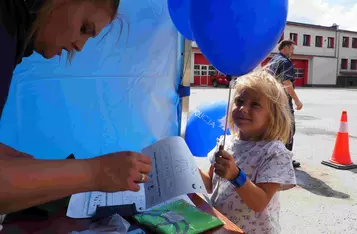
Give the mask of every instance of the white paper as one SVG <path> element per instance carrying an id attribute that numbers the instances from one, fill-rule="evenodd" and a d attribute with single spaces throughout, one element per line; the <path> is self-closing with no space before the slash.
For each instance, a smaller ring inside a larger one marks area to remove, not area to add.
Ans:
<path id="1" fill-rule="evenodd" d="M 168 137 L 149 146 L 141 151 L 151 157 L 153 170 L 149 175 L 149 181 L 145 185 L 140 183 L 140 192 L 135 192 L 129 191 L 112 193 L 98 192 L 95 191 L 91 192 L 76 194 L 72 195 L 67 211 L 67 216 L 73 218 L 87 218 L 92 217 L 95 213 L 97 206 L 109 206 L 135 203 L 137 211 L 141 212 L 181 199 L 185 200 L 193 205 L 192 201 L 188 198 L 187 194 L 192 193 L 196 193 L 207 194 L 206 190 L 192 154 L 182 137 Z"/>
<path id="2" fill-rule="evenodd" d="M 145 210 L 146 209 L 145 202 L 145 193 L 143 184 L 140 184 L 140 190 L 137 192 L 128 191 L 124 192 L 108 193 L 108 206 L 126 204 L 131 204 L 135 203 L 137 211 L 141 212 Z"/>
<path id="3" fill-rule="evenodd" d="M 169 137 L 155 143 L 143 149 L 142 152 L 152 158 L 152 171 L 149 175 L 149 182 L 145 183 L 146 207 L 151 207 L 166 201 L 167 200 L 184 194 L 195 193 L 201 193 L 205 194 L 207 193 L 193 156 L 183 138 L 174 136 L 173 137 Z"/>
<path id="4" fill-rule="evenodd" d="M 74 218 L 88 218 L 92 216 L 88 215 L 88 210 L 91 192 L 87 192 L 85 193 L 80 193 L 72 195 L 68 206 L 67 213 L 66 215 L 69 217 Z"/>
<path id="5" fill-rule="evenodd" d="M 67 216 L 73 218 L 88 218 L 92 217 L 95 213 L 96 208 L 90 207 L 90 203 L 94 202 L 90 200 L 93 200 L 99 197 L 95 195 L 97 194 L 92 195 L 92 192 L 84 193 L 76 194 L 72 195 L 67 211 Z M 128 192 L 106 193 L 102 193 L 109 195 L 105 197 L 106 201 L 102 201 L 102 204 L 106 203 L 108 207 L 114 205 L 133 204 L 133 201 L 127 202 L 121 199 L 124 193 L 128 194 Z M 182 196 L 175 197 L 155 206 L 148 209 L 145 208 L 145 201 L 143 204 L 142 210 L 139 210 L 138 203 L 134 202 L 136 205 L 138 211 L 143 211 L 153 209 L 172 202 L 179 200 L 184 200 L 191 204 L 195 206 L 191 199 L 186 195 L 180 195 Z M 142 200 L 146 201 L 144 196 L 143 196 L 139 200 L 139 205 Z"/>
<path id="6" fill-rule="evenodd" d="M 73 218 L 87 218 L 92 217 L 95 213 L 97 206 L 110 206 L 117 205 L 130 204 L 135 203 L 136 207 L 139 212 L 146 210 L 145 203 L 145 196 L 144 187 L 141 183 L 139 192 L 134 192 L 130 191 L 110 193 L 101 192 L 93 191 L 94 192 L 81 193 L 72 195 L 69 204 L 67 211 L 67 216 Z"/>
<path id="7" fill-rule="evenodd" d="M 108 206 L 108 201 L 107 197 L 108 195 L 107 193 L 99 192 L 92 192 L 90 197 L 87 214 L 90 215 L 94 214 L 98 206 L 104 207 L 102 206 Z"/>

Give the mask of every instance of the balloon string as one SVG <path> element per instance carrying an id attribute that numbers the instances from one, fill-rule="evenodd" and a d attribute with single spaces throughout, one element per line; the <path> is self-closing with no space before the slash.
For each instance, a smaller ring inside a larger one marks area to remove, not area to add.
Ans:
<path id="1" fill-rule="evenodd" d="M 233 83 L 233 79 L 232 78 L 229 84 L 229 90 L 228 101 L 226 113 L 225 126 L 224 130 L 223 141 L 221 145 L 219 146 L 219 150 L 224 150 L 225 143 L 227 131 L 228 125 L 228 118 L 230 106 L 231 94 L 231 87 Z M 219 176 L 217 184 L 217 189 L 219 189 L 220 184 L 221 180 L 221 176 L 220 178 Z"/>
<path id="2" fill-rule="evenodd" d="M 223 149 L 224 149 L 226 137 L 228 124 L 228 118 L 230 106 L 231 92 L 231 85 L 232 81 L 231 79 L 229 86 L 229 90 L 228 101 L 226 113 L 225 126 L 224 130 L 223 143 L 222 145 Z"/>

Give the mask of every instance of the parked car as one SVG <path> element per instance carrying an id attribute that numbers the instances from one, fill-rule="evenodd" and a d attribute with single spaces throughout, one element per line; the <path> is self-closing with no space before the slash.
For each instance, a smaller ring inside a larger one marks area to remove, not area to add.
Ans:
<path id="1" fill-rule="evenodd" d="M 219 72 L 215 72 L 217 73 L 215 74 L 210 75 L 210 78 L 212 82 L 212 86 L 215 87 L 222 86 L 229 87 L 229 82 L 226 78 L 226 75 L 223 74 Z"/>

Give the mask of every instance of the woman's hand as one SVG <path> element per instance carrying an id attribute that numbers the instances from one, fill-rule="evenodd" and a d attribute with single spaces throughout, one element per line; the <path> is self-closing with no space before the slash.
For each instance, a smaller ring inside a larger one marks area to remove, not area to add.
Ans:
<path id="1" fill-rule="evenodd" d="M 216 153 L 215 158 L 215 163 L 214 165 L 215 173 L 221 177 L 228 180 L 232 180 L 236 178 L 237 177 L 239 173 L 239 169 L 236 165 L 233 156 L 231 155 L 227 152 L 223 150 L 220 150 Z"/>
<path id="2" fill-rule="evenodd" d="M 97 191 L 114 192 L 123 191 L 128 190 L 137 192 L 141 189 L 138 183 L 144 183 L 148 181 L 148 174 L 152 171 L 151 160 L 149 156 L 139 153 L 131 152 L 119 152 L 97 157 L 89 160 L 92 168 L 95 184 L 96 182 Z"/>

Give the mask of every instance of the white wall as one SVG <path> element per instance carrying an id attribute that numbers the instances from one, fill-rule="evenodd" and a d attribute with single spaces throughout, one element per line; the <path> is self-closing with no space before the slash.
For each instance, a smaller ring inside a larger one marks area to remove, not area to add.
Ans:
<path id="1" fill-rule="evenodd" d="M 321 85 L 334 85 L 336 84 L 337 66 L 337 59 L 335 58 L 317 57 L 313 57 L 311 61 L 311 65 L 312 69 L 311 76 L 310 84 Z"/>
<path id="2" fill-rule="evenodd" d="M 288 24 L 285 28 L 284 33 L 284 39 L 290 39 L 290 33 L 298 33 L 298 42 L 295 48 L 295 54 L 305 55 L 326 56 L 335 57 L 336 49 L 336 31 L 313 28 L 297 26 Z M 303 35 L 305 34 L 310 35 L 310 46 L 303 46 Z M 323 43 L 322 47 L 315 47 L 316 36 L 323 36 Z M 331 37 L 335 38 L 335 44 L 334 48 L 327 48 L 328 42 L 328 37 Z M 274 52 L 278 52 L 278 45 L 274 48 Z"/>
<path id="3" fill-rule="evenodd" d="M 295 54 L 293 58 L 298 59 L 308 59 L 309 63 L 308 84 L 336 84 L 336 76 L 340 74 L 341 59 L 348 59 L 348 68 L 342 71 L 357 72 L 350 69 L 351 63 L 351 59 L 357 59 L 357 48 L 352 48 L 352 38 L 357 38 L 357 32 L 336 31 L 334 30 L 315 28 L 307 26 L 306 27 L 287 24 L 284 31 L 284 39 L 290 39 L 290 33 L 298 33 L 298 43 L 295 49 Z M 307 34 L 311 36 L 310 42 L 310 46 L 303 46 L 303 34 Z M 322 47 L 316 47 L 315 44 L 316 36 L 323 36 L 323 43 Z M 349 48 L 342 48 L 342 38 L 345 36 L 349 37 Z M 328 37 L 334 37 L 334 48 L 327 48 L 328 42 Z M 278 53 L 278 45 L 276 45 L 272 53 Z M 192 47 L 197 47 L 196 43 L 192 41 Z"/>
<path id="4" fill-rule="evenodd" d="M 336 57 L 337 53 L 337 41 L 336 35 L 337 37 L 336 31 L 331 30 L 314 28 L 298 26 L 287 24 L 284 31 L 284 39 L 290 39 L 290 33 L 298 33 L 298 43 L 295 47 L 295 55 L 321 56 L 332 57 Z M 303 34 L 307 34 L 311 36 L 310 42 L 311 40 L 310 46 L 303 46 Z M 323 36 L 323 43 L 322 47 L 315 47 L 316 36 Z M 335 44 L 334 48 L 327 48 L 328 44 L 328 37 L 332 37 L 335 38 Z M 278 50 L 278 43 L 272 52 L 277 54 Z M 197 44 L 195 42 L 191 42 L 193 47 L 197 47 Z M 356 56 L 357 54 L 357 48 L 356 50 Z M 350 39 L 351 44 L 352 39 Z M 355 35 L 357 36 L 357 32 Z"/>
<path id="5" fill-rule="evenodd" d="M 349 32 L 345 32 L 341 31 L 343 32 L 339 32 L 339 37 L 338 44 L 339 48 L 338 55 L 339 53 L 338 65 L 338 69 L 340 73 L 341 63 L 341 59 L 348 59 L 348 68 L 343 70 L 344 71 L 351 71 L 351 59 L 357 59 L 357 50 L 356 48 L 352 48 L 352 38 L 357 38 L 357 33 Z M 349 47 L 347 48 L 342 47 L 342 43 L 343 37 L 349 37 Z"/>
<path id="6" fill-rule="evenodd" d="M 339 32 L 339 41 L 338 45 L 339 47 L 339 51 L 340 57 L 353 58 L 357 58 L 357 50 L 356 48 L 352 48 L 352 38 L 357 38 L 357 33 Z M 347 48 L 342 47 L 342 41 L 343 37 L 349 37 L 349 47 Z"/>

